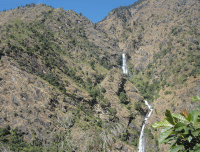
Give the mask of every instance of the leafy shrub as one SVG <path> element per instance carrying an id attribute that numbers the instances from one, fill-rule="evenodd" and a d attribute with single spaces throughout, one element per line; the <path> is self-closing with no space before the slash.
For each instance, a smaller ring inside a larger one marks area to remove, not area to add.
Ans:
<path id="1" fill-rule="evenodd" d="M 15 111 L 14 113 L 14 117 L 17 117 L 18 115 L 19 114 Z"/>
<path id="2" fill-rule="evenodd" d="M 130 57 L 129 53 L 126 53 L 126 56 L 127 60 L 131 59 L 131 55 Z"/>
<path id="3" fill-rule="evenodd" d="M 121 136 L 121 140 L 123 141 L 127 141 L 128 137 L 128 133 L 123 133 Z"/>
<path id="4" fill-rule="evenodd" d="M 90 65 L 93 70 L 94 70 L 95 66 L 94 67 L 95 61 L 91 60 L 93 61 L 90 61 Z"/>
<path id="5" fill-rule="evenodd" d="M 168 48 L 161 50 L 163 51 L 159 51 L 156 55 L 155 53 L 155 58 L 158 58 L 156 59 L 163 57 L 167 54 L 171 53 L 171 47 L 166 47 Z"/>
<path id="6" fill-rule="evenodd" d="M 0 143 L 2 143 L 4 145 L 9 145 L 11 151 L 24 151 L 28 152 L 35 151 L 41 152 L 42 147 L 40 147 L 37 145 L 31 145 L 25 141 L 23 139 L 23 132 L 22 132 L 18 129 L 17 128 L 13 129 L 12 130 L 8 124 L 5 128 L 0 128 Z M 34 139 L 33 141 L 35 141 Z"/>
<path id="7" fill-rule="evenodd" d="M 114 116 L 118 113 L 117 112 L 116 108 L 109 108 L 110 113 Z"/>
<path id="8" fill-rule="evenodd" d="M 198 111 L 192 110 L 188 115 L 186 110 L 185 108 L 184 113 L 178 114 L 173 114 L 168 110 L 166 110 L 165 115 L 166 117 L 164 121 L 159 121 L 152 125 L 153 128 L 164 127 L 165 127 L 161 132 L 159 140 L 160 145 L 161 143 L 170 144 L 169 148 L 170 152 L 178 152 L 185 151 L 196 152 L 200 150 L 200 130 L 199 126 L 200 118 L 200 106 L 198 106 Z M 193 101 L 200 101 L 200 96 L 192 97 Z"/>
<path id="9" fill-rule="evenodd" d="M 135 102 L 134 105 L 135 110 L 140 111 L 142 109 L 141 104 L 141 102 Z"/>
<path id="10" fill-rule="evenodd" d="M 143 97 L 149 101 L 153 102 L 154 98 L 154 95 L 158 94 L 160 90 L 160 81 L 158 79 L 154 79 L 152 84 L 149 84 L 149 81 L 144 82 L 142 77 L 139 77 L 136 82 L 136 85 Z"/>
<path id="11" fill-rule="evenodd" d="M 164 94 L 167 95 L 173 93 L 170 91 L 165 91 Z"/>
<path id="12" fill-rule="evenodd" d="M 164 87 L 165 86 L 167 82 L 165 78 L 161 83 L 161 86 Z"/>
<path id="13" fill-rule="evenodd" d="M 57 75 L 56 77 L 53 73 L 49 73 L 44 76 L 44 80 L 48 81 L 51 85 L 56 86 L 60 85 L 59 84 L 58 80 L 59 80 Z"/>
<path id="14" fill-rule="evenodd" d="M 106 91 L 106 89 L 102 87 L 101 90 L 101 92 L 105 93 Z"/>
<path id="15" fill-rule="evenodd" d="M 106 57 L 102 57 L 104 58 L 101 58 L 99 62 L 100 64 L 101 65 L 105 68 L 109 70 L 113 67 L 111 66 L 109 61 Z"/>
<path id="16" fill-rule="evenodd" d="M 154 139 L 154 137 L 152 133 L 151 134 L 151 130 L 146 128 L 144 131 L 147 135 L 149 138 Z"/>
<path id="17" fill-rule="evenodd" d="M 184 71 L 188 71 L 189 69 L 186 65 L 184 68 Z"/>
<path id="18" fill-rule="evenodd" d="M 116 62 L 117 62 L 117 64 L 121 66 L 122 64 L 122 55 L 119 55 Z"/>
<path id="19" fill-rule="evenodd" d="M 196 69 L 192 69 L 193 70 L 189 73 L 189 77 L 190 76 L 196 77 L 197 71 Z"/>
<path id="20" fill-rule="evenodd" d="M 130 101 L 129 102 L 128 97 L 126 93 L 122 91 L 119 96 L 120 102 L 124 104 L 128 104 Z"/>
<path id="21" fill-rule="evenodd" d="M 98 120 L 96 124 L 98 127 L 102 127 L 103 122 L 101 121 L 103 120 L 99 119 Z"/>

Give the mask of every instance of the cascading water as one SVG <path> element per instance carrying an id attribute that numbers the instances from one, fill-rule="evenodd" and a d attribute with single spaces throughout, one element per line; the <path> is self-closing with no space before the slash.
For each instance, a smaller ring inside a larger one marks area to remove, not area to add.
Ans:
<path id="1" fill-rule="evenodd" d="M 153 108 L 149 105 L 147 101 L 145 99 L 145 104 L 147 105 L 150 110 L 149 114 L 145 117 L 145 120 L 143 125 L 142 128 L 140 135 L 139 142 L 138 152 L 144 152 L 145 148 L 145 147 L 144 143 L 145 145 L 144 140 L 144 130 L 146 123 L 148 119 L 151 115 L 153 111 Z"/>
<path id="2" fill-rule="evenodd" d="M 122 69 L 124 74 L 128 74 L 128 71 L 126 63 L 126 57 L 124 52 L 122 55 L 122 62 L 123 60 L 122 65 Z"/>
<path id="3" fill-rule="evenodd" d="M 151 115 L 153 111 L 153 108 L 149 105 L 147 101 L 145 99 L 145 104 L 147 105 L 150 110 L 149 114 L 145 117 L 145 120 L 143 125 L 142 128 L 140 135 L 139 142 L 138 152 L 144 152 L 145 148 L 144 137 L 144 130 L 146 123 L 148 119 Z M 128 74 L 128 71 L 126 63 L 126 57 L 124 52 L 122 55 L 122 61 L 123 61 L 122 65 L 122 69 L 124 74 Z"/>

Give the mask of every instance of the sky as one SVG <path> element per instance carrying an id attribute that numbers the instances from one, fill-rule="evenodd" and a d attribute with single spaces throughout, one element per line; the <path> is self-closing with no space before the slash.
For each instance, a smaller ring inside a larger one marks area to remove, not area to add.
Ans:
<path id="1" fill-rule="evenodd" d="M 8 0 L 4 1 L 2 0 L 0 3 L 0 9 L 1 13 L 5 8 L 7 10 L 14 9 L 18 6 L 34 3 L 37 4 L 43 3 L 42 4 L 50 5 L 55 8 L 63 7 L 62 8 L 66 11 L 70 9 L 75 11 L 77 14 L 82 13 L 82 15 L 86 17 L 92 21 L 94 23 L 96 23 L 102 20 L 106 16 L 107 16 L 109 12 L 113 9 L 121 6 L 125 6 L 130 5 L 137 1 L 138 0 L 97 0 L 99 1 L 93 0 L 16 0 Z"/>

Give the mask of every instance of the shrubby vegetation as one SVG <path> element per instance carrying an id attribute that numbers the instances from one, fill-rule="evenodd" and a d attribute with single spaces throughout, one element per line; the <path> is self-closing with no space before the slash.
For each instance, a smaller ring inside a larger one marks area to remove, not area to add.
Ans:
<path id="1" fill-rule="evenodd" d="M 94 75 L 95 82 L 89 81 L 84 82 L 84 73 L 78 75 L 76 68 L 67 66 L 67 62 L 60 55 L 68 56 L 72 58 L 70 54 L 66 54 L 66 53 L 63 49 L 62 45 L 59 45 L 56 37 L 54 32 L 45 26 L 44 22 L 49 18 L 53 19 L 52 12 L 45 12 L 39 17 L 43 17 L 42 22 L 37 19 L 29 23 L 25 23 L 20 20 L 16 20 L 9 23 L 6 27 L 6 35 L 2 34 L 1 39 L 8 47 L 5 51 L 1 51 L 0 55 L 7 55 L 17 60 L 20 66 L 26 67 L 28 71 L 39 76 L 48 82 L 52 85 L 56 87 L 64 94 L 66 94 L 66 85 L 61 79 L 61 75 L 54 73 L 55 69 L 58 69 L 62 72 L 68 76 L 76 83 L 80 86 L 88 91 L 93 99 L 91 100 L 95 101 L 97 96 L 102 100 L 103 98 L 96 90 L 95 86 L 103 80 L 104 76 L 98 73 Z M 71 36 L 77 31 L 68 31 L 73 33 L 70 33 L 68 39 L 69 47 L 74 47 L 75 44 L 85 50 L 85 53 L 89 53 L 92 59 L 87 61 L 90 65 L 93 70 L 96 70 L 94 66 L 98 63 L 107 69 L 111 69 L 108 59 L 104 57 L 100 59 L 98 58 L 97 51 L 98 48 L 92 43 L 91 43 L 86 39 L 79 40 Z M 31 60 L 24 59 L 24 53 L 28 55 Z M 81 27 L 78 32 L 83 32 Z M 41 64 L 39 60 L 43 61 L 41 66 Z M 72 22 L 68 24 L 72 26 Z M 85 58 L 83 60 L 85 63 Z M 45 73 L 42 71 L 47 71 Z"/>
<path id="2" fill-rule="evenodd" d="M 128 104 L 130 102 L 127 95 L 123 90 L 122 92 L 120 92 L 119 98 L 121 103 L 126 104 Z"/>
<path id="3" fill-rule="evenodd" d="M 119 66 L 122 66 L 122 55 L 119 55 L 116 61 Z"/>
<path id="4" fill-rule="evenodd" d="M 153 81 L 150 85 L 149 81 L 147 81 L 145 82 L 143 78 L 140 76 L 138 77 L 133 77 L 135 78 L 131 79 L 131 82 L 137 86 L 137 88 L 140 92 L 144 98 L 151 102 L 153 102 L 153 100 L 158 98 L 159 96 L 158 94 L 160 90 L 160 81 L 157 79 L 153 79 Z"/>
<path id="5" fill-rule="evenodd" d="M 100 59 L 99 64 L 101 65 L 105 68 L 109 70 L 112 68 L 109 62 L 109 61 L 110 60 L 105 57 L 104 57 Z"/>
<path id="6" fill-rule="evenodd" d="M 40 140 L 36 138 L 31 142 L 29 143 L 23 140 L 23 133 L 19 130 L 17 128 L 13 129 L 12 130 L 8 124 L 6 127 L 2 128 L 0 128 L 0 143 L 3 143 L 4 146 L 8 145 L 12 151 L 19 151 L 23 152 L 27 151 L 28 152 L 37 151 L 42 152 L 42 148 L 41 146 L 42 144 Z"/>
<path id="7" fill-rule="evenodd" d="M 187 112 L 185 108 L 184 113 L 178 114 L 173 114 L 168 110 L 167 109 L 165 113 L 165 117 L 166 117 L 164 121 L 160 121 L 152 125 L 153 128 L 164 127 L 165 127 L 161 132 L 159 140 L 160 145 L 161 143 L 170 144 L 169 148 L 170 152 L 177 152 L 186 151 L 195 152 L 200 150 L 200 106 L 197 106 L 197 111 L 193 110 L 191 110 L 189 114 Z M 195 96 L 194 98 L 193 96 L 193 101 L 200 101 L 200 96 Z"/>

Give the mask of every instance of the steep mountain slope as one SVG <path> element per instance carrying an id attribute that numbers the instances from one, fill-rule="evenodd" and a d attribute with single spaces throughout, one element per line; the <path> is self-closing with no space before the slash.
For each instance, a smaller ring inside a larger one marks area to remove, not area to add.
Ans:
<path id="1" fill-rule="evenodd" d="M 191 101 L 191 97 L 200 93 L 200 48 L 199 43 L 200 39 L 199 14 L 200 2 L 196 0 L 182 0 L 174 1 L 170 0 L 160 1 L 154 0 L 148 1 L 140 0 L 132 5 L 114 9 L 101 22 L 94 24 L 85 17 L 71 10 L 67 11 L 61 8 L 55 9 L 44 4 L 37 5 L 33 4 L 28 5 L 4 12 L 0 12 L 0 49 L 1 63 L 0 84 L 1 82 L 0 95 L 0 141 L 3 147 L 10 146 L 12 151 L 104 151 L 137 151 L 139 136 L 145 115 L 148 113 L 148 108 L 144 105 L 143 98 L 147 99 L 154 107 L 154 112 L 148 120 L 145 132 L 147 151 L 168 151 L 165 145 L 158 146 L 159 130 L 152 130 L 150 125 L 157 121 L 162 119 L 166 108 L 175 112 L 182 112 L 185 107 L 189 111 L 200 104 Z M 122 52 L 126 53 L 129 75 L 121 74 Z"/>
<path id="2" fill-rule="evenodd" d="M 95 25 L 86 18 L 70 10 L 66 11 L 61 8 L 55 9 L 42 4 L 38 5 L 31 4 L 24 7 L 18 7 L 17 9 L 0 13 L 2 21 L 0 24 L 1 76 L 1 110 L 0 114 L 1 136 L 1 141 L 4 147 L 9 146 L 12 151 L 31 151 L 35 150 L 42 151 L 89 151 L 102 151 L 102 149 L 109 149 L 115 151 L 127 150 L 132 151 L 138 148 L 130 146 L 133 140 L 137 146 L 137 135 L 141 129 L 141 126 L 135 125 L 136 131 L 130 131 L 130 124 L 134 125 L 133 118 L 138 123 L 143 121 L 142 112 L 143 116 L 147 111 L 136 88 L 124 77 L 116 59 L 121 55 L 119 48 L 115 43 L 115 39 L 109 39 L 104 31 L 94 29 Z M 133 111 L 135 102 L 139 103 L 139 107 L 143 112 Z M 122 143 L 128 139 L 130 139 L 130 143 Z M 15 142 L 14 139 L 20 139 Z"/>
<path id="3" fill-rule="evenodd" d="M 150 1 L 138 1 L 138 5 L 134 6 L 131 5 L 126 7 L 117 8 L 111 11 L 107 17 L 102 21 L 98 23 L 98 27 L 103 29 L 107 32 L 109 37 L 115 37 L 120 41 L 117 43 L 122 50 L 129 55 L 129 79 L 137 88 L 143 97 L 151 101 L 154 106 L 154 112 L 149 122 L 149 125 L 161 119 L 166 109 L 168 109 L 178 113 L 182 112 L 185 108 L 188 110 L 195 109 L 199 102 L 195 103 L 191 101 L 191 96 L 199 95 L 200 65 L 200 49 L 199 44 L 200 40 L 199 9 L 200 3 L 196 0 L 191 0 L 187 1 L 183 0 L 173 1 L 169 0 L 165 1 L 157 1 L 152 0 Z M 167 151 L 166 147 L 161 147 L 161 151 Z M 152 129 L 153 135 L 157 134 Z M 146 149 L 150 148 L 148 145 Z"/>

